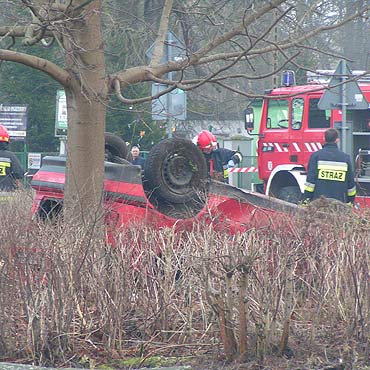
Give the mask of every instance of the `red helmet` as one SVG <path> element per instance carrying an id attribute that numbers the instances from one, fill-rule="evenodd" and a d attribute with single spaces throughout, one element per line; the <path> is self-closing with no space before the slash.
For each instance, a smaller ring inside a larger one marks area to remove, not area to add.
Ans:
<path id="1" fill-rule="evenodd" d="M 210 150 L 217 147 L 217 141 L 215 137 L 210 131 L 204 130 L 200 132 L 198 136 L 197 143 L 200 149 L 203 150 Z"/>
<path id="2" fill-rule="evenodd" d="M 9 134 L 7 130 L 4 126 L 0 125 L 0 142 L 9 142 Z"/>

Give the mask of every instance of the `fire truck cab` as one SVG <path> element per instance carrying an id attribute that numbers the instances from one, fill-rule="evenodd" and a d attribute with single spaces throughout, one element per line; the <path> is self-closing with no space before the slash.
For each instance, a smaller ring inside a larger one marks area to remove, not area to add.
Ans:
<path id="1" fill-rule="evenodd" d="M 299 86 L 286 86 L 268 91 L 263 100 L 258 135 L 257 153 L 258 159 L 258 174 L 264 185 L 265 194 L 294 203 L 298 203 L 304 190 L 308 162 L 312 153 L 322 148 L 325 130 L 331 127 L 336 128 L 340 134 L 339 147 L 351 156 L 354 169 L 358 195 L 356 199 L 360 204 L 370 206 L 370 109 L 360 110 L 354 110 L 346 109 L 346 122 L 342 124 L 342 111 L 338 109 L 328 110 L 322 110 L 318 108 L 319 101 L 327 86 L 327 81 L 315 80 L 314 75 L 310 74 L 311 83 Z M 245 127 L 249 134 L 254 134 L 254 115 L 253 108 L 246 108 L 245 113 Z M 365 81 L 358 84 L 367 101 L 370 102 L 370 82 Z"/>

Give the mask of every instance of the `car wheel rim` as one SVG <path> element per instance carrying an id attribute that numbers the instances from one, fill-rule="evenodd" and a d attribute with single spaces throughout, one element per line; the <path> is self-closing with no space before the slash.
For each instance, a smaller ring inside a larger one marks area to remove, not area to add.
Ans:
<path id="1" fill-rule="evenodd" d="M 169 186 L 175 188 L 175 189 L 186 186 L 190 184 L 193 177 L 193 172 L 189 162 L 189 159 L 176 153 L 166 158 L 164 162 L 163 169 L 163 176 Z"/>

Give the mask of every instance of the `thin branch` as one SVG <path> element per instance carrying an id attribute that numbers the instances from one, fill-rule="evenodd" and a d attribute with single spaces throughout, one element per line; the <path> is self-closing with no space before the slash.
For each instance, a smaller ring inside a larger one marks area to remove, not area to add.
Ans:
<path id="1" fill-rule="evenodd" d="M 296 46 L 302 49 L 312 50 L 312 51 L 320 53 L 324 55 L 330 56 L 335 58 L 338 59 L 343 59 L 350 60 L 350 59 L 345 57 L 345 56 L 338 54 L 333 51 L 328 51 L 320 49 L 315 47 L 302 44 L 297 44 Z"/>
<path id="2" fill-rule="evenodd" d="M 293 40 L 289 38 L 284 40 L 279 43 L 279 48 L 280 50 L 291 48 L 291 47 L 301 45 L 302 42 L 320 33 L 338 28 L 351 21 L 357 18 L 370 10 L 370 6 L 368 6 L 355 13 L 351 16 L 344 19 L 343 21 L 335 23 L 331 25 L 323 26 L 317 28 Z M 225 59 L 237 58 L 241 54 L 238 52 L 231 52 L 229 53 L 223 53 L 215 54 L 210 56 L 199 58 L 195 64 L 198 65 L 209 63 L 220 60 Z M 250 56 L 265 54 L 277 50 L 276 46 L 272 45 L 267 47 L 253 50 L 247 55 Z"/>
<path id="3" fill-rule="evenodd" d="M 189 64 L 195 64 L 199 60 L 204 57 L 212 50 L 213 50 L 227 41 L 238 35 L 243 33 L 248 25 L 252 24 L 268 12 L 284 2 L 286 0 L 275 0 L 267 2 L 269 3 L 262 7 L 256 12 L 245 18 L 243 20 L 237 27 L 230 31 L 213 40 L 204 47 L 195 52 L 190 59 Z"/>
<path id="4" fill-rule="evenodd" d="M 293 40 L 289 38 L 282 41 L 279 45 L 279 49 L 284 50 L 282 49 L 287 49 L 294 46 L 300 45 L 302 41 L 309 39 L 318 34 L 338 28 L 351 21 L 359 17 L 370 10 L 370 5 L 355 13 L 351 16 L 346 18 L 339 22 L 329 25 L 319 27 L 311 31 L 306 33 L 300 37 L 298 37 Z M 273 46 L 255 50 L 250 54 L 264 54 L 268 52 L 275 51 L 277 47 Z"/>

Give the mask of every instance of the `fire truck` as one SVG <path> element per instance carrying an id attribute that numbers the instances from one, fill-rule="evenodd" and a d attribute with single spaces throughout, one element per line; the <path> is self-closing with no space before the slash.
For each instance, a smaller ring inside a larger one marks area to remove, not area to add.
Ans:
<path id="1" fill-rule="evenodd" d="M 360 206 L 370 206 L 370 111 L 367 102 L 370 102 L 370 78 L 358 71 L 351 72 L 359 92 L 355 98 L 366 102 L 366 109 L 351 109 L 350 103 L 346 106 L 333 104 L 333 109 L 319 109 L 319 103 L 325 92 L 329 90 L 330 78 L 334 71 L 320 71 L 308 73 L 308 84 L 299 86 L 294 84 L 294 73 L 288 70 L 283 79 L 285 86 L 266 91 L 262 103 L 261 116 L 258 131 L 254 124 L 255 111 L 249 107 L 245 111 L 245 128 L 249 135 L 258 135 L 257 149 L 259 178 L 263 181 L 265 194 L 293 203 L 298 203 L 304 190 L 309 159 L 312 153 L 322 148 L 324 140 L 324 132 L 329 128 L 336 128 L 340 134 L 339 148 L 350 155 L 353 164 L 357 189 L 357 195 L 356 200 Z"/>

